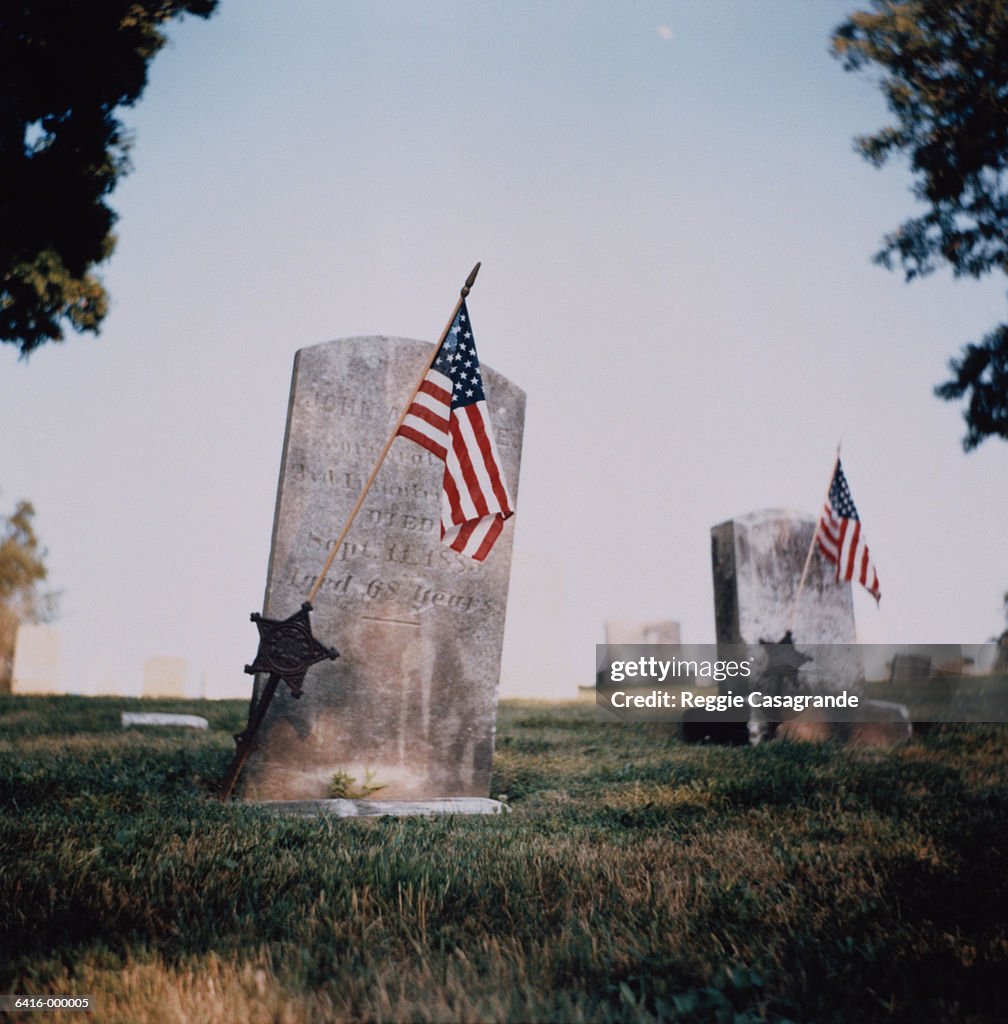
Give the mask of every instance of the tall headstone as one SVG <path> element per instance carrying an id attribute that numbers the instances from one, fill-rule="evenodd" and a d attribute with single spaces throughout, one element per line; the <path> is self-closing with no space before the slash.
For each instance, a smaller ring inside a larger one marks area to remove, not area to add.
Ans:
<path id="1" fill-rule="evenodd" d="M 297 800 L 350 796 L 408 800 L 489 795 L 499 673 L 514 524 L 510 519 L 484 563 L 453 552 L 439 541 L 443 463 L 414 442 L 398 437 L 313 603 L 312 628 L 317 640 L 340 651 L 340 658 L 315 664 L 308 672 L 301 697 L 294 700 L 284 683 L 279 686 L 240 782 L 241 794 L 250 799 Z M 431 344 L 407 339 L 374 336 L 343 339 L 299 350 L 295 358 L 263 614 L 275 620 L 290 617 L 304 602 L 431 353 Z M 481 369 L 495 438 L 512 498 L 517 498 L 525 403 L 524 392 L 483 363 Z M 331 788 L 335 776 L 343 782 L 337 791 Z"/>
<path id="2" fill-rule="evenodd" d="M 764 662 L 759 643 L 780 643 L 790 626 L 790 615 L 816 525 L 815 518 L 790 511 L 773 509 L 749 513 L 714 526 L 711 532 L 717 645 L 732 648 L 736 654 L 745 647 L 759 662 Z M 855 632 L 851 584 L 835 580 L 835 568 L 814 551 L 805 584 L 794 612 L 793 637 L 796 649 L 812 658 L 799 669 L 798 679 L 806 689 L 829 691 L 858 688 L 864 679 L 864 667 L 855 645 Z M 756 736 L 761 731 L 750 722 L 750 734 Z"/>
<path id="3" fill-rule="evenodd" d="M 147 698 L 178 699 L 185 698 L 189 667 L 186 658 L 174 656 L 159 656 L 148 659 L 144 665 L 142 695 Z"/>
<path id="4" fill-rule="evenodd" d="M 60 676 L 61 664 L 60 639 L 57 627 L 44 624 L 26 624 L 20 625 L 16 636 L 11 688 L 13 693 L 24 694 L 53 694 L 63 692 Z"/>

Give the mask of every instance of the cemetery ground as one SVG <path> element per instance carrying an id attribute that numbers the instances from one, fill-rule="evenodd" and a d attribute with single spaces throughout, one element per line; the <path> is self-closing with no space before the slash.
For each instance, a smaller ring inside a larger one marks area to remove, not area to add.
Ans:
<path id="1" fill-rule="evenodd" d="M 781 742 L 751 748 L 690 746 L 660 727 L 598 722 L 593 706 L 504 702 L 501 707 L 491 795 L 505 794 L 512 812 L 498 816 L 347 820 L 279 817 L 257 807 L 217 802 L 211 790 L 227 767 L 246 703 L 9 696 L 0 698 L 0 949 L 0 993 L 93 995 L 94 1016 L 60 1011 L 20 1020 L 128 1022 L 477 1021 L 1004 1021 L 1008 967 L 1008 726 L 944 724 L 887 753 Z M 193 712 L 209 719 L 208 730 L 121 730 L 121 710 Z"/>

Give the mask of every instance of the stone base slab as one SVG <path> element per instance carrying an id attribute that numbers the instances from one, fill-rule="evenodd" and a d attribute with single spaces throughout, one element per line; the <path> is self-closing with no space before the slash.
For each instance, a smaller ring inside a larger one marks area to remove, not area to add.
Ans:
<path id="1" fill-rule="evenodd" d="M 445 814 L 499 814 L 509 812 L 508 806 L 494 799 L 473 797 L 448 797 L 416 801 L 371 800 L 362 799 L 278 800 L 248 802 L 275 812 L 305 816 L 333 815 L 339 817 L 411 816 Z"/>

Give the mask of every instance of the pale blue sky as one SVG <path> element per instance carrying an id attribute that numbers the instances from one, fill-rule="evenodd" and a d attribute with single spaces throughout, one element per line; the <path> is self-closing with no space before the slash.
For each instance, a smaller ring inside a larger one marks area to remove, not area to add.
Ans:
<path id="1" fill-rule="evenodd" d="M 135 133 L 134 170 L 113 195 L 120 245 L 103 273 L 114 303 L 100 339 L 71 337 L 19 364 L 11 346 L 0 352 L 0 508 L 30 497 L 63 601 L 64 654 L 85 688 L 111 670 L 139 685 L 139 665 L 152 654 L 184 655 L 216 692 L 244 693 L 256 638 L 247 616 L 262 600 L 292 358 L 299 347 L 358 333 L 435 338 L 472 263 L 484 262 L 470 305 L 481 357 L 529 393 L 502 692 L 571 697 L 589 679 L 605 618 L 678 618 L 687 642 L 714 641 L 709 527 L 734 515 L 769 506 L 817 512 L 838 440 L 882 584 L 882 605 L 856 598 L 859 636 L 874 642 L 979 643 L 1001 627 L 1001 595 L 1008 586 L 1008 447 L 994 440 L 965 457 L 958 409 L 931 397 L 949 356 L 1004 317 L 1004 282 L 952 282 L 947 273 L 910 285 L 869 262 L 882 236 L 913 209 L 904 167 L 874 171 L 853 152 L 851 138 L 884 122 L 883 102 L 869 79 L 845 74 L 828 53 L 829 34 L 853 2 L 397 3 L 223 0 L 216 18 L 177 25 L 139 105 L 124 117 Z"/>

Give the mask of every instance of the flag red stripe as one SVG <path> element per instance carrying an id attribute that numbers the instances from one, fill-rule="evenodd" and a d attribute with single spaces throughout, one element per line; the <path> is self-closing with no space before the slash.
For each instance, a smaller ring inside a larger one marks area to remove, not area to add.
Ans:
<path id="1" fill-rule="evenodd" d="M 488 514 L 489 510 L 481 487 L 470 458 L 470 451 L 459 431 L 454 429 L 451 433 L 451 443 L 469 496 L 473 503 L 480 518 Z"/>
<path id="2" fill-rule="evenodd" d="M 471 535 L 481 520 L 469 520 L 458 527 L 458 531 L 453 541 L 450 546 L 453 550 L 464 553 L 466 546 Z"/>
<path id="3" fill-rule="evenodd" d="M 414 403 L 410 408 L 407 418 L 404 422 L 408 422 L 409 417 L 415 417 L 446 433 L 448 432 L 450 423 L 446 405 L 444 413 L 440 416 L 428 407 Z"/>
<path id="4" fill-rule="evenodd" d="M 471 556 L 479 561 L 483 561 L 491 549 L 497 538 L 503 530 L 504 521 L 504 517 L 500 515 L 495 515 L 494 521 L 476 552 Z"/>
<path id="5" fill-rule="evenodd" d="M 418 390 L 431 396 L 441 403 L 445 405 L 446 409 L 450 408 L 451 398 L 451 393 L 431 380 L 426 376 Z"/>
<path id="6" fill-rule="evenodd" d="M 477 441 L 486 471 L 490 479 L 491 485 L 499 507 L 505 516 L 510 515 L 509 498 L 501 478 L 499 464 L 494 452 L 492 444 L 488 435 L 488 428 L 485 418 L 485 403 L 478 403 L 477 406 L 466 407 L 467 416 Z"/>
<path id="7" fill-rule="evenodd" d="M 857 520 L 853 520 L 853 536 L 852 536 L 847 554 L 846 564 L 844 568 L 843 579 L 848 580 L 853 579 L 860 536 L 860 522 Z M 849 524 L 852 520 L 847 520 Z"/>
<path id="8" fill-rule="evenodd" d="M 439 445 L 426 435 L 420 433 L 405 423 L 399 428 L 398 434 L 416 442 L 440 459 L 444 460 L 446 453 L 444 446 Z"/>
<path id="9" fill-rule="evenodd" d="M 444 515 L 442 513 L 442 537 L 446 528 L 460 523 L 465 520 L 461 507 L 461 501 L 455 479 L 446 467 L 443 477 L 443 491 L 448 504 L 448 521 L 446 525 Z"/>
<path id="10" fill-rule="evenodd" d="M 832 560 L 836 565 L 836 572 L 835 577 L 837 581 L 841 581 L 841 567 L 843 547 L 848 525 L 850 521 L 845 518 L 840 521 L 838 534 L 837 553 L 836 557 Z"/>

